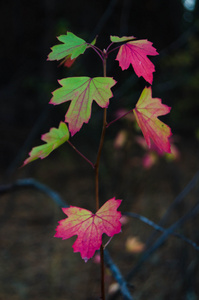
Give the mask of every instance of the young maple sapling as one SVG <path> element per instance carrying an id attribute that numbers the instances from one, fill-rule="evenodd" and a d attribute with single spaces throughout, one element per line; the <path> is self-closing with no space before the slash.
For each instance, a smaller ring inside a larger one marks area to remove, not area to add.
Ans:
<path id="1" fill-rule="evenodd" d="M 63 212 L 69 217 L 60 221 L 57 227 L 55 236 L 64 239 L 68 239 L 74 235 L 78 236 L 73 246 L 74 252 L 80 252 L 81 256 L 86 262 L 94 255 L 95 251 L 100 249 L 101 256 L 102 292 L 102 299 L 105 299 L 104 293 L 103 256 L 102 234 L 106 233 L 110 238 L 121 231 L 121 213 L 117 211 L 121 201 L 114 198 L 107 200 L 100 208 L 99 201 L 99 169 L 100 159 L 107 127 L 111 125 L 126 114 L 108 123 L 106 114 L 109 103 L 109 99 L 113 97 L 111 88 L 118 83 L 111 77 L 107 77 L 106 70 L 106 65 L 109 55 L 118 50 L 116 58 L 122 70 L 128 69 L 131 64 L 138 77 L 142 76 L 151 86 L 153 80 L 153 73 L 155 70 L 153 63 L 149 60 L 148 55 L 154 56 L 158 54 L 156 50 L 148 40 L 137 40 L 134 36 L 124 37 L 111 36 L 109 46 L 103 51 L 96 46 L 96 38 L 91 44 L 68 31 L 67 34 L 59 36 L 58 39 L 61 43 L 52 47 L 47 60 L 62 60 L 61 63 L 70 68 L 78 56 L 82 54 L 88 49 L 93 49 L 101 59 L 103 68 L 103 77 L 98 77 L 92 78 L 84 76 L 80 77 L 69 77 L 58 81 L 61 87 L 54 91 L 50 103 L 56 105 L 69 101 L 71 101 L 65 116 L 65 122 L 61 121 L 58 128 L 51 128 L 49 132 L 40 137 L 46 144 L 33 148 L 28 157 L 24 162 L 25 165 L 39 158 L 43 159 L 48 156 L 51 152 L 66 142 L 84 159 L 91 165 L 94 170 L 95 182 L 95 214 L 85 209 L 73 206 L 67 208 L 63 208 Z M 161 153 L 171 153 L 169 138 L 171 135 L 171 129 L 164 123 L 158 119 L 158 117 L 169 113 L 171 108 L 166 105 L 162 104 L 161 99 L 156 98 L 152 98 L 152 90 L 150 86 L 144 88 L 136 105 L 128 113 L 133 112 L 149 148 L 153 142 Z M 102 123 L 102 131 L 97 154 L 96 163 L 92 162 L 84 155 L 69 141 L 70 135 L 73 136 L 81 129 L 84 123 L 88 123 L 91 116 L 92 101 L 95 101 L 100 107 L 104 109 L 104 115 Z"/>

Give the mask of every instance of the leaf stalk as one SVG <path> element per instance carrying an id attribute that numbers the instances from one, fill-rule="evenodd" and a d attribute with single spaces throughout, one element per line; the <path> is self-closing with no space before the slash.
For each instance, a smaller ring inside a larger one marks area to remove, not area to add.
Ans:
<path id="1" fill-rule="evenodd" d="M 130 113 L 133 112 L 133 109 L 127 112 L 115 119 L 108 123 L 107 122 L 106 128 L 107 128 L 111 125 L 116 122 Z"/>
<path id="2" fill-rule="evenodd" d="M 95 168 L 95 167 L 93 163 L 79 151 L 69 140 L 67 141 L 70 146 L 82 157 L 85 161 L 91 165 L 94 170 Z"/>

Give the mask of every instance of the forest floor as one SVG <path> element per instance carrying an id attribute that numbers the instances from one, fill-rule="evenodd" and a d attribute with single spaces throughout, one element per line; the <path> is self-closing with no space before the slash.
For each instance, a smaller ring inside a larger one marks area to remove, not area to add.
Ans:
<path id="1" fill-rule="evenodd" d="M 0 267 L 0 300 L 69 300 L 73 299 L 96 300 L 100 298 L 100 267 L 96 256 L 86 263 L 81 258 L 79 253 L 73 253 L 72 245 L 77 237 L 63 241 L 54 237 L 57 222 L 66 217 L 49 197 L 36 190 L 30 189 L 22 189 L 1 196 L 0 217 Z M 157 223 L 158 223 L 174 200 L 193 178 L 199 168 L 198 142 L 181 140 L 179 144 L 180 158 L 176 161 L 170 162 L 160 159 L 158 163 L 147 170 L 139 167 L 140 160 L 119 151 L 114 155 L 112 164 L 107 160 L 102 162 L 100 177 L 100 199 L 107 200 L 115 196 L 123 201 L 121 207 L 122 212 L 129 211 L 142 215 Z M 169 237 L 167 241 L 150 256 L 130 281 L 133 286 L 130 290 L 135 300 L 173 300 L 194 300 L 199 299 L 199 257 L 196 249 L 179 238 Z M 12 182 L 17 179 L 32 177 L 58 192 L 68 204 L 94 210 L 94 185 L 93 170 L 74 152 L 68 150 L 67 155 L 58 150 L 58 152 L 45 160 L 35 162 L 24 168 L 17 170 L 12 178 Z M 136 219 L 126 218 L 122 233 L 114 237 L 107 248 L 114 262 L 125 276 L 133 269 L 140 257 L 142 244 L 136 244 L 129 249 L 127 245 L 127 240 L 137 237 L 140 242 L 148 245 L 155 240 L 149 238 L 154 230 L 149 226 Z M 197 203 L 199 194 L 199 179 L 178 205 L 173 208 L 164 225 L 166 228 L 183 216 Z M 197 215 L 189 220 L 177 231 L 199 244 L 199 219 Z M 108 269 L 106 269 L 106 294 L 110 293 L 117 286 Z M 105 154 L 111 157 L 111 150 L 105 146 Z M 161 235 L 156 233 L 155 239 Z M 116 299 L 122 299 L 121 295 Z"/>

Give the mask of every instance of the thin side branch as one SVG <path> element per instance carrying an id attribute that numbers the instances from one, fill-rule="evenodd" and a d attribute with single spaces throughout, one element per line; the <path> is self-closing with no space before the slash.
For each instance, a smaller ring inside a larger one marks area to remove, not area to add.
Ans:
<path id="1" fill-rule="evenodd" d="M 85 161 L 91 165 L 93 169 L 95 168 L 93 163 L 85 156 L 69 141 L 67 141 L 70 146 L 82 157 Z"/>
<path id="2" fill-rule="evenodd" d="M 100 51 L 102 50 L 97 47 L 91 44 L 88 44 L 90 47 L 91 48 L 97 53 L 103 63 L 103 58 L 101 54 L 102 51 Z"/>
<path id="3" fill-rule="evenodd" d="M 107 128 L 114 123 L 127 115 L 132 112 L 133 112 L 133 109 L 127 112 L 115 119 L 110 122 L 106 125 L 106 129 Z"/>

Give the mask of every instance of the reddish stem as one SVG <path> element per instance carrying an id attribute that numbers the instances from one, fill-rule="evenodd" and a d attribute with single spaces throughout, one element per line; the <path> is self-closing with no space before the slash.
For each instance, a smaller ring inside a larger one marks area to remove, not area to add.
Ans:
<path id="1" fill-rule="evenodd" d="M 105 135 L 107 122 L 106 120 L 107 114 L 107 110 L 108 109 L 104 108 L 104 113 L 102 130 L 99 147 L 97 155 L 96 163 L 95 164 L 95 180 L 96 200 L 96 212 L 99 208 L 99 166 L 101 154 L 104 142 Z M 103 243 L 100 248 L 100 255 L 101 275 L 101 299 L 104 300 L 105 300 L 105 279 L 104 272 L 105 274 L 104 265 L 104 250 Z M 106 76 L 106 63 L 107 55 L 106 50 L 104 50 L 103 55 L 103 72 L 105 78 Z"/>
<path id="2" fill-rule="evenodd" d="M 93 163 L 79 151 L 70 141 L 67 141 L 70 146 L 80 155 L 83 159 L 91 165 L 94 170 L 95 168 L 95 167 Z"/>
<path id="3" fill-rule="evenodd" d="M 106 120 L 107 110 L 105 107 L 104 109 L 103 126 L 101 136 L 98 152 L 96 162 L 94 166 L 95 168 L 95 179 L 96 197 L 96 211 L 98 210 L 100 206 L 99 203 L 99 166 L 101 154 L 103 146 L 105 134 L 106 128 Z"/>
<path id="4" fill-rule="evenodd" d="M 118 46 L 114 48 L 107 52 L 107 54 L 108 54 L 120 48 L 121 46 L 122 45 Z M 112 46 L 114 44 L 112 43 L 109 45 Z M 107 49 L 108 50 L 110 47 L 107 48 Z"/>
<path id="5" fill-rule="evenodd" d="M 133 110 L 133 109 L 129 111 L 115 119 L 107 124 L 106 127 L 107 128 L 114 123 L 124 117 L 128 114 L 134 111 Z"/>
<path id="6" fill-rule="evenodd" d="M 102 61 L 104 60 L 103 55 L 103 54 L 102 50 L 95 46 L 91 44 L 88 45 L 98 54 L 98 55 Z"/>
<path id="7" fill-rule="evenodd" d="M 100 250 L 100 256 L 101 272 L 101 299 L 104 300 L 105 300 L 105 279 L 104 275 L 105 273 L 104 258 L 104 249 L 103 245 L 101 245 Z"/>

